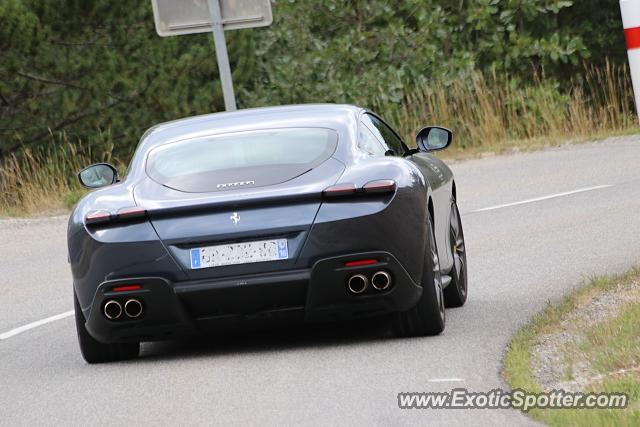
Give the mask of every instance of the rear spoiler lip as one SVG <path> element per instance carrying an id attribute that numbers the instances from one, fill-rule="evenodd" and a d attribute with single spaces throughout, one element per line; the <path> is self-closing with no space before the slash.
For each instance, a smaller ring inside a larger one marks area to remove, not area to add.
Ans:
<path id="1" fill-rule="evenodd" d="M 283 195 L 245 199 L 209 202 L 194 204 L 187 204 L 180 206 L 153 208 L 147 209 L 147 216 L 150 218 L 167 217 L 185 213 L 212 212 L 226 211 L 236 209 L 242 209 L 258 205 L 261 207 L 279 206 L 296 202 L 304 203 L 305 202 L 322 202 L 322 193 L 308 193 L 302 194 Z"/>
<path id="2" fill-rule="evenodd" d="M 143 201 L 137 201 L 136 206 L 140 208 L 144 212 L 139 215 L 129 217 L 125 215 L 121 216 L 113 212 L 105 210 L 98 210 L 88 212 L 103 212 L 111 214 L 96 221 L 87 221 L 86 214 L 83 217 L 83 221 L 86 227 L 93 229 L 106 228 L 117 225 L 148 221 L 153 219 L 176 216 L 186 214 L 196 214 L 202 212 L 217 212 L 242 209 L 254 206 L 267 207 L 275 207 L 295 203 L 305 203 L 314 202 L 318 204 L 322 202 L 322 192 L 312 193 L 282 195 L 263 197 L 258 197 L 249 199 L 227 200 L 190 204 L 186 203 L 183 205 L 167 207 L 156 207 L 146 208 Z"/>
<path id="3" fill-rule="evenodd" d="M 186 204 L 182 206 L 169 207 L 165 208 L 155 208 L 147 209 L 147 217 L 163 217 L 186 213 L 196 213 L 200 211 L 215 212 L 234 210 L 238 210 L 255 206 L 266 207 L 275 207 L 293 203 L 303 203 L 308 202 L 321 203 L 329 200 L 335 201 L 336 197 L 329 197 L 324 190 L 320 192 L 298 194 L 280 195 L 233 200 L 194 204 Z M 395 192 L 395 182 L 393 182 L 394 188 L 392 192 L 386 191 L 382 192 L 376 191 L 369 191 L 358 189 L 354 186 L 354 191 L 346 195 L 342 195 L 336 198 L 341 200 L 352 201 L 363 196 L 368 198 L 375 197 L 387 197 L 392 196 Z"/>
<path id="4" fill-rule="evenodd" d="M 227 200 L 190 204 L 186 203 L 178 206 L 147 208 L 144 207 L 144 201 L 137 206 L 144 210 L 144 214 L 131 217 L 123 216 L 112 214 L 109 219 L 92 223 L 85 222 L 86 226 L 92 227 L 106 227 L 113 224 L 131 223 L 186 214 L 196 214 L 200 212 L 216 212 L 245 209 L 256 206 L 263 208 L 268 207 L 276 207 L 289 204 L 300 203 L 316 203 L 320 204 L 329 200 L 323 191 L 319 192 L 270 196 L 245 199 Z M 333 202 L 341 200 L 347 202 L 363 196 L 369 197 L 387 197 L 389 194 L 372 192 L 366 194 L 360 191 L 355 191 L 347 196 L 335 197 L 329 198 Z"/>

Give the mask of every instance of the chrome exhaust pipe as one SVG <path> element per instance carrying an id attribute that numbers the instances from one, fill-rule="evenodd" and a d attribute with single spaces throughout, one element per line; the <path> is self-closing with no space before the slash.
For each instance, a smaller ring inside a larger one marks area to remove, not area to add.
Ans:
<path id="1" fill-rule="evenodd" d="M 110 320 L 114 320 L 119 318 L 122 314 L 123 310 L 122 305 L 118 301 L 114 300 L 109 300 L 104 306 L 103 312 L 106 317 Z"/>
<path id="2" fill-rule="evenodd" d="M 388 289 L 391 285 L 392 281 L 391 276 L 388 272 L 384 271 L 377 271 L 372 277 L 371 281 L 372 285 L 376 290 L 381 291 Z"/>
<path id="3" fill-rule="evenodd" d="M 125 302 L 124 309 L 127 316 L 131 318 L 136 318 L 141 315 L 143 311 L 143 307 L 141 302 L 137 299 L 130 299 Z"/>
<path id="4" fill-rule="evenodd" d="M 367 289 L 368 285 L 368 278 L 361 274 L 355 274 L 349 278 L 348 283 L 348 290 L 352 293 L 357 295 L 363 293 Z"/>

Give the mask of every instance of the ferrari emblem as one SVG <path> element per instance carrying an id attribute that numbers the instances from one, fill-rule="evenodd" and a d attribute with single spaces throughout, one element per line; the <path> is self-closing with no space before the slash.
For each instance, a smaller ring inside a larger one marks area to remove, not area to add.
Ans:
<path id="1" fill-rule="evenodd" d="M 235 224 L 238 224 L 240 220 L 240 215 L 236 212 L 234 212 L 233 215 L 230 216 L 231 221 Z"/>

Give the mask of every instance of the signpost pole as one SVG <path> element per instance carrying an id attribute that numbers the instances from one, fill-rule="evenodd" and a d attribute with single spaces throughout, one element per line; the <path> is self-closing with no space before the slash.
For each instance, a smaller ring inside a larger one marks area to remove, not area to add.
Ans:
<path id="1" fill-rule="evenodd" d="M 208 0 L 208 3 L 212 21 L 212 30 L 215 46 L 217 60 L 225 105 L 226 111 L 237 111 L 236 103 L 232 80 L 232 78 L 223 26 L 221 10 L 219 0 Z"/>

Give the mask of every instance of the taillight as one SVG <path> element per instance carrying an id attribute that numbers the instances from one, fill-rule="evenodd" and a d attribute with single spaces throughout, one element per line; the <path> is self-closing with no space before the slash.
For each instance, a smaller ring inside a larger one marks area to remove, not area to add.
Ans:
<path id="1" fill-rule="evenodd" d="M 335 197 L 341 197 L 364 193 L 367 194 L 373 194 L 394 193 L 397 189 L 397 183 L 393 180 L 386 179 L 382 180 L 376 180 L 368 182 L 359 189 L 355 184 L 348 183 L 344 184 L 337 184 L 326 188 L 323 192 L 323 196 L 332 198 Z"/>
<path id="2" fill-rule="evenodd" d="M 87 225 L 92 224 L 96 224 L 108 222 L 111 218 L 111 213 L 107 211 L 103 210 L 97 211 L 90 211 L 85 217 L 85 221 Z"/>
<path id="3" fill-rule="evenodd" d="M 396 182 L 392 180 L 377 180 L 375 181 L 371 181 L 367 183 L 363 186 L 363 191 L 366 193 L 388 193 L 395 192 L 397 188 Z"/>
<path id="4" fill-rule="evenodd" d="M 87 213 L 85 217 L 85 223 L 88 225 L 100 224 L 115 221 L 124 221 L 144 218 L 146 215 L 146 210 L 140 207 L 126 207 L 118 209 L 116 215 L 106 210 L 98 210 Z"/>
<path id="5" fill-rule="evenodd" d="M 338 184 L 327 188 L 323 191 L 323 195 L 329 197 L 338 197 L 350 195 L 357 193 L 357 188 L 355 184 Z"/>
<path id="6" fill-rule="evenodd" d="M 126 207 L 118 210 L 117 215 L 119 218 L 126 219 L 140 218 L 146 216 L 146 210 L 140 207 Z"/>

